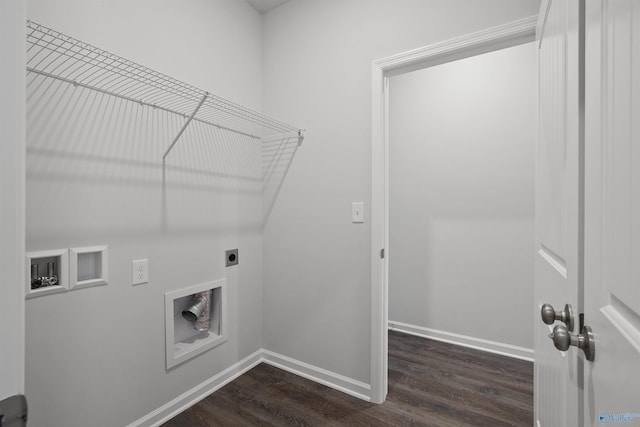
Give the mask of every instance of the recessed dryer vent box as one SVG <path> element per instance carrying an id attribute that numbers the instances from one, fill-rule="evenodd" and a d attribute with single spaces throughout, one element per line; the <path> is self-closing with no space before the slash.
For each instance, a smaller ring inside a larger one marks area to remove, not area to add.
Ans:
<path id="1" fill-rule="evenodd" d="M 198 355 L 227 341 L 227 312 L 226 279 L 220 279 L 215 281 L 209 282 L 170 292 L 165 294 L 165 336 L 166 358 L 166 369 L 170 369 Z M 185 319 L 181 313 L 193 303 L 195 294 L 211 290 L 209 309 L 210 327 L 205 332 L 194 329 L 194 323 Z"/>

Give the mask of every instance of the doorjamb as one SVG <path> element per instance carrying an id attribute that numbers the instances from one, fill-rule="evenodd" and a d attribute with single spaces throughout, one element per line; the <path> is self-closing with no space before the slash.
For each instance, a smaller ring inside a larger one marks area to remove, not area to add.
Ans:
<path id="1" fill-rule="evenodd" d="M 371 391 L 370 400 L 375 403 L 383 403 L 386 397 L 388 388 L 387 376 L 388 362 L 388 221 L 389 166 L 388 85 L 390 77 L 425 68 L 481 54 L 534 41 L 537 20 L 537 16 L 531 16 L 519 20 L 425 47 L 409 51 L 374 61 L 372 65 L 372 187 L 371 210 L 372 221 L 371 230 Z"/>

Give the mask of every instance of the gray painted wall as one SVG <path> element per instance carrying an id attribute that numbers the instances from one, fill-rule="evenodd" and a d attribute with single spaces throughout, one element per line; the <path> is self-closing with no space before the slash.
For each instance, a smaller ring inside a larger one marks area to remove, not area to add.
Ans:
<path id="1" fill-rule="evenodd" d="M 31 425 L 99 426 L 125 425 L 143 416 L 258 349 L 264 348 L 360 381 L 369 382 L 370 317 L 370 224 L 350 224 L 351 201 L 370 201 L 371 60 L 538 13 L 538 0 L 490 0 L 483 2 L 455 0 L 351 0 L 293 0 L 262 17 L 246 3 L 235 0 L 181 2 L 177 0 L 135 1 L 29 0 L 27 17 L 210 91 L 261 110 L 282 119 L 310 129 L 302 148 L 266 144 L 264 150 L 242 140 L 213 136 L 195 125 L 172 155 L 169 162 L 184 169 L 172 171 L 163 202 L 161 156 L 181 122 L 161 114 L 147 115 L 136 107 L 96 97 L 82 91 L 58 92 L 66 109 L 54 108 L 32 96 L 28 120 L 27 251 L 104 244 L 110 245 L 110 284 L 27 300 L 27 391 L 31 404 Z M 228 276 L 230 337 L 225 344 L 167 372 L 164 363 L 164 292 Z M 150 258 L 150 284 L 131 287 L 131 259 Z M 240 266 L 224 269 L 223 250 L 240 247 Z"/>
<path id="2" fill-rule="evenodd" d="M 390 78 L 390 169 L 389 320 L 437 331 L 435 336 L 455 334 L 529 349 L 533 349 L 533 316 L 529 315 L 533 307 L 534 162 L 537 115 L 536 48 L 534 42 Z"/>
<path id="3" fill-rule="evenodd" d="M 264 344 L 268 349 L 334 372 L 368 383 L 370 379 L 371 244 L 370 239 L 371 149 L 371 64 L 374 60 L 536 14 L 540 2 L 536 0 L 489 0 L 485 1 L 441 0 L 404 0 L 382 1 L 356 0 L 298 0 L 289 2 L 264 16 L 264 90 L 266 112 L 306 126 L 309 131 L 303 146 L 297 151 L 264 226 Z M 365 224 L 351 224 L 351 205 L 353 201 L 365 201 Z"/>
<path id="4" fill-rule="evenodd" d="M 2 61 L 0 68 L 0 271 L 2 271 L 3 283 L 0 288 L 0 400 L 19 393 L 24 393 L 24 360 L 25 344 L 24 340 L 25 316 L 23 275 L 24 229 L 24 146 L 25 142 L 24 49 L 24 33 L 25 3 L 21 1 L 0 0 L 0 57 Z"/>
<path id="5" fill-rule="evenodd" d="M 184 120 L 120 100 L 50 82 L 29 88 L 27 136 L 27 251 L 107 244 L 109 248 L 110 284 L 27 300 L 27 327 L 26 390 L 30 405 L 30 426 L 121 426 L 133 422 L 262 347 L 262 220 L 260 144 L 193 123 L 169 157 L 165 188 L 162 181 L 162 155 L 177 133 Z M 262 109 L 261 16 L 249 4 L 235 0 L 201 1 L 155 0 L 64 1 L 29 0 L 28 18 L 255 109 Z M 227 276 L 229 341 L 167 372 L 165 368 L 164 293 Z M 149 258 L 149 284 L 131 286 L 132 259 Z M 240 266 L 224 268 L 224 249 L 240 248 Z"/>

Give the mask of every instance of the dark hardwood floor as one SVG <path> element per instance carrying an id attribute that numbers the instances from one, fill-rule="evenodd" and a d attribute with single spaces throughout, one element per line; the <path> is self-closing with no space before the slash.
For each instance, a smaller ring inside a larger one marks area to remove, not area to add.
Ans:
<path id="1" fill-rule="evenodd" d="M 394 332 L 389 332 L 389 393 L 385 404 L 377 405 L 366 402 L 265 364 L 261 364 L 166 423 L 162 427 L 254 426 L 533 426 L 533 363 L 462 347 Z"/>

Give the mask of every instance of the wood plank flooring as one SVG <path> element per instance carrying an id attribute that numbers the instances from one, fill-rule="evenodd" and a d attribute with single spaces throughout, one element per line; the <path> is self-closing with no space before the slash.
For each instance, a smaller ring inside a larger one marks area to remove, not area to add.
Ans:
<path id="1" fill-rule="evenodd" d="M 259 426 L 509 426 L 533 426 L 533 363 L 395 332 L 389 332 L 389 393 L 385 404 L 377 406 L 265 364 L 261 364 L 166 423 L 162 427 Z"/>

